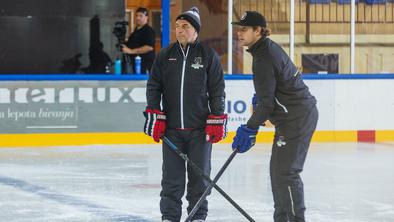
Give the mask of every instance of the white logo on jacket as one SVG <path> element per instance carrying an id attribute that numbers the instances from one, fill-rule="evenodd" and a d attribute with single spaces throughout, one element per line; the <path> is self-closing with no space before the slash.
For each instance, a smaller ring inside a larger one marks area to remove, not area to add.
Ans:
<path id="1" fill-rule="evenodd" d="M 286 141 L 284 140 L 284 136 L 279 136 L 279 138 L 276 144 L 277 144 L 278 147 L 281 147 L 286 145 Z"/>
<path id="2" fill-rule="evenodd" d="M 195 57 L 194 62 L 195 63 L 190 66 L 195 69 L 203 68 L 203 65 L 201 64 L 202 62 L 202 58 L 200 57 Z"/>

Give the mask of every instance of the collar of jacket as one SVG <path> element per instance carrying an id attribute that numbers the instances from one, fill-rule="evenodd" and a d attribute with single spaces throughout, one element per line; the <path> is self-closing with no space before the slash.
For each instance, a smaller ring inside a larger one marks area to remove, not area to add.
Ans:
<path id="1" fill-rule="evenodd" d="M 188 43 L 186 47 L 187 49 L 187 46 L 191 46 L 189 47 L 193 48 L 199 43 L 199 39 L 198 38 L 192 43 Z M 181 48 L 182 46 L 179 42 L 178 40 L 177 43 Z"/>
<path id="2" fill-rule="evenodd" d="M 147 22 L 146 24 L 145 24 L 139 28 L 136 26 L 134 31 L 143 29 L 144 28 L 148 26 L 149 26 Z"/>
<path id="3" fill-rule="evenodd" d="M 261 37 L 261 38 L 246 50 L 248 52 L 252 54 L 252 57 L 256 52 L 257 50 L 261 48 L 262 49 L 266 47 L 266 43 L 267 37 Z"/>

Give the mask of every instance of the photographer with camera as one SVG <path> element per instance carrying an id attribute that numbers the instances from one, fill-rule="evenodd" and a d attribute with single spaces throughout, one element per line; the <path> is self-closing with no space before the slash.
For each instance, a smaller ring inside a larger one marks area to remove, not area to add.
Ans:
<path id="1" fill-rule="evenodd" d="M 148 10 L 140 6 L 136 11 L 136 27 L 129 37 L 127 42 L 124 44 L 122 44 L 122 52 L 129 56 L 132 67 L 134 67 L 135 57 L 140 56 L 142 61 L 141 62 L 141 73 L 145 73 L 149 72 L 155 58 L 154 46 L 155 44 L 155 33 L 153 29 L 147 24 L 148 20 Z"/>

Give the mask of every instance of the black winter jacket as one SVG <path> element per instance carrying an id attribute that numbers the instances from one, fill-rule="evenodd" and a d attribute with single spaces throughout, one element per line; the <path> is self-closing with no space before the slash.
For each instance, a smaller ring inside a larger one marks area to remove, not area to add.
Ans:
<path id="1" fill-rule="evenodd" d="M 252 71 L 253 69 L 253 80 L 254 86 L 258 100 L 258 104 L 253 114 L 247 123 L 248 128 L 256 129 L 268 119 L 277 126 L 286 121 L 295 120 L 310 109 L 315 106 L 316 102 L 315 98 L 310 93 L 308 88 L 303 82 L 301 74 L 283 49 L 275 42 L 268 38 L 262 38 L 247 50 L 252 54 L 253 58 Z"/>
<path id="2" fill-rule="evenodd" d="M 188 45 L 184 50 L 178 42 L 176 42 L 161 50 L 155 60 L 147 83 L 147 99 L 148 107 L 155 109 L 161 109 L 160 103 L 167 117 L 167 127 L 170 129 L 201 129 L 205 127 L 207 116 L 211 114 L 219 115 L 224 113 L 225 94 L 224 90 L 225 86 L 222 67 L 218 55 L 211 48 L 204 46 L 196 39 L 196 42 Z"/>

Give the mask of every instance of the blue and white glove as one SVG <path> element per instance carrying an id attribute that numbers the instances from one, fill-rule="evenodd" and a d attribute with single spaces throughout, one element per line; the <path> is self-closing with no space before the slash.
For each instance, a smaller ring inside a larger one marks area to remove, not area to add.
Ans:
<path id="1" fill-rule="evenodd" d="M 253 146 L 255 145 L 256 140 L 256 136 L 258 132 L 258 129 L 255 130 L 253 129 L 248 128 L 247 125 L 241 125 L 237 130 L 236 135 L 234 138 L 232 145 L 232 149 L 235 150 L 237 149 L 239 153 L 243 153 L 247 151 Z"/>

